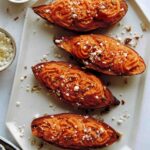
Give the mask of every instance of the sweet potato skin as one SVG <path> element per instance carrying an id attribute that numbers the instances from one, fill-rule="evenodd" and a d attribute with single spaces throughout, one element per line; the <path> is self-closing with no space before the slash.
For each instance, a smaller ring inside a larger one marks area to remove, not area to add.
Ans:
<path id="1" fill-rule="evenodd" d="M 128 7 L 125 0 L 55 0 L 55 1 L 47 5 L 37 6 L 38 7 L 33 7 L 34 12 L 51 23 L 58 25 L 71 30 L 84 32 L 86 31 L 90 31 L 99 28 L 107 28 L 121 20 L 125 15 L 128 9 Z"/>
<path id="2" fill-rule="evenodd" d="M 128 76 L 140 74 L 144 72 L 146 68 L 145 62 L 142 58 L 137 52 L 130 48 L 124 45 L 123 45 L 114 39 L 110 37 L 102 35 L 94 34 L 90 34 L 86 35 L 82 35 L 69 37 L 60 37 L 55 39 L 54 41 L 58 47 L 59 47 L 65 50 L 78 59 L 84 64 L 86 68 L 92 69 L 105 74 L 110 75 L 128 75 Z"/>
<path id="3" fill-rule="evenodd" d="M 60 61 L 56 62 L 54 61 L 50 61 L 52 62 L 47 62 L 38 64 L 33 67 L 32 69 L 35 76 L 37 80 L 38 80 L 43 84 L 63 101 L 74 106 L 87 109 L 94 109 L 103 108 L 112 105 L 117 105 L 120 103 L 119 102 L 106 87 L 102 82 L 100 79 L 93 75 L 92 74 L 83 72 L 81 69 L 71 64 L 64 62 Z"/>
<path id="4" fill-rule="evenodd" d="M 108 146 L 119 140 L 119 134 L 112 128 L 105 123 L 88 116 L 83 116 L 75 114 L 71 114 L 67 113 L 69 114 L 63 114 L 51 115 L 38 118 L 32 121 L 31 126 L 32 134 L 37 137 L 42 139 L 47 142 L 63 148 L 76 149 L 80 150 L 85 149 L 83 150 L 90 148 L 99 148 Z"/>

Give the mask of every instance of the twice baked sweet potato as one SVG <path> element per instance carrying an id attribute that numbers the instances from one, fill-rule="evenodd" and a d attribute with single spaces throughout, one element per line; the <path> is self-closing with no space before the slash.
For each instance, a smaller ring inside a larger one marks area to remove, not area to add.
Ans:
<path id="1" fill-rule="evenodd" d="M 106 107 L 111 105 L 115 105 L 119 104 L 119 102 L 103 84 L 100 79 L 93 75 L 88 73 L 83 72 L 81 69 L 71 64 L 63 62 L 55 62 L 54 61 L 50 62 L 42 63 L 38 64 L 32 68 L 35 76 L 37 80 L 38 80 L 42 83 L 56 95 L 63 101 L 75 106 L 88 109 L 93 109 Z"/>
<path id="2" fill-rule="evenodd" d="M 85 32 L 83 31 L 88 31 L 93 30 L 99 28 L 107 28 L 121 20 L 123 18 L 127 11 L 128 7 L 125 0 L 56 0 L 51 3 L 47 5 L 37 6 L 38 7 L 33 7 L 34 12 L 51 23 L 58 25 L 71 30 L 80 31 Z"/>
<path id="3" fill-rule="evenodd" d="M 83 116 L 75 114 L 60 114 L 56 115 L 52 115 L 46 116 L 33 120 L 31 125 L 32 133 L 35 136 L 42 139 L 47 142 L 63 148 L 76 149 L 82 149 L 84 150 L 90 148 L 99 148 L 108 146 L 119 140 L 119 134 L 113 129 L 108 125 L 105 123 L 88 116 Z"/>
<path id="4" fill-rule="evenodd" d="M 143 59 L 141 58 L 137 52 L 130 48 L 124 45 L 123 45 L 114 39 L 103 35 L 90 34 L 88 35 L 84 35 L 68 37 L 62 37 L 57 39 L 56 37 L 55 41 L 56 45 L 61 48 L 65 50 L 74 56 L 78 59 L 84 64 L 86 68 L 89 68 L 108 75 L 134 75 L 139 74 L 144 72 L 146 68 L 146 66 Z"/>

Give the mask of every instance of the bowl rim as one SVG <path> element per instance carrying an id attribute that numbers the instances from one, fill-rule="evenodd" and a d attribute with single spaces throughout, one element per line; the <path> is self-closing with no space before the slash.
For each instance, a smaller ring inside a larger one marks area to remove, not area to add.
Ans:
<path id="1" fill-rule="evenodd" d="M 4 33 L 6 36 L 7 37 L 11 39 L 11 43 L 13 47 L 13 52 L 14 50 L 13 55 L 13 56 L 11 60 L 8 64 L 8 66 L 7 64 L 4 68 L 0 69 L 0 73 L 1 72 L 5 70 L 9 67 L 10 67 L 10 66 L 13 62 L 16 56 L 17 46 L 16 48 L 16 43 L 14 39 L 10 33 L 1 27 L 0 28 L 0 32 Z"/>
<path id="2" fill-rule="evenodd" d="M 24 3 L 30 1 L 28 0 L 19 0 L 21 1 L 15 0 L 7 0 L 10 2 L 18 4 Z"/>
<path id="3" fill-rule="evenodd" d="M 13 147 L 13 150 L 22 150 L 19 148 L 11 142 L 5 138 L 1 136 L 0 137 L 0 143 L 3 147 L 4 145 L 4 149 L 6 145 L 7 146 L 11 147 L 11 150 Z M 1 144 L 1 142 L 2 142 L 2 143 Z"/>

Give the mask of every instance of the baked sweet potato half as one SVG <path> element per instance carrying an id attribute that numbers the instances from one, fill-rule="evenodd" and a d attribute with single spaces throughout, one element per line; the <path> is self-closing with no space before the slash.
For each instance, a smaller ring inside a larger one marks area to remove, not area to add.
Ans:
<path id="1" fill-rule="evenodd" d="M 31 125 L 32 133 L 35 136 L 42 139 L 47 142 L 54 145 L 64 148 L 83 150 L 90 148 L 99 148 L 108 146 L 119 140 L 119 134 L 113 129 L 108 125 L 105 123 L 88 116 L 83 116 L 75 114 L 59 114 L 57 115 L 52 115 L 46 116 L 33 120 Z"/>
<path id="2" fill-rule="evenodd" d="M 119 104 L 119 102 L 106 87 L 99 78 L 91 74 L 83 72 L 81 69 L 75 66 L 68 63 L 62 62 L 55 62 L 54 61 L 50 62 L 42 63 L 38 64 L 32 68 L 34 74 L 37 80 L 38 80 L 42 83 L 50 90 L 56 95 L 60 98 L 59 99 L 71 105 L 87 109 L 96 109 L 106 107 L 111 105 L 115 105 Z"/>
<path id="3" fill-rule="evenodd" d="M 53 2 L 47 5 L 43 5 L 35 7 L 33 7 L 34 12 L 49 22 L 71 30 L 84 32 L 87 31 L 93 30 L 99 28 L 107 28 L 121 20 L 125 15 L 128 9 L 128 7 L 125 0 L 54 0 Z"/>
<path id="4" fill-rule="evenodd" d="M 90 34 L 88 35 L 84 35 L 68 37 L 64 37 L 56 38 L 55 41 L 56 45 L 61 48 L 68 52 L 72 55 L 74 56 L 84 64 L 86 68 L 89 68 L 108 75 L 128 75 L 128 76 L 132 75 L 136 75 L 144 72 L 146 68 L 146 66 L 143 59 L 139 55 L 137 52 L 130 48 L 124 45 L 123 45 L 114 39 L 103 35 Z"/>

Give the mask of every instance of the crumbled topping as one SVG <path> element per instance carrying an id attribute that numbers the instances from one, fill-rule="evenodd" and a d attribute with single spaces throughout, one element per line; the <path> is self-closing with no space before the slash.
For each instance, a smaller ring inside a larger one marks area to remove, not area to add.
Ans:
<path id="1" fill-rule="evenodd" d="M 50 9 L 46 9 L 45 12 L 45 13 L 49 13 L 50 11 Z"/>
<path id="2" fill-rule="evenodd" d="M 78 85 L 77 85 L 75 86 L 74 87 L 74 91 L 76 92 L 80 90 L 78 89 L 80 89 Z"/>
<path id="3" fill-rule="evenodd" d="M 78 17 L 77 14 L 73 13 L 75 14 L 72 14 L 72 18 L 74 18 L 74 19 Z"/>
<path id="4" fill-rule="evenodd" d="M 85 45 L 84 44 L 83 49 L 87 49 L 87 45 Z"/>
<path id="5" fill-rule="evenodd" d="M 128 53 L 126 53 L 122 54 L 126 57 L 128 56 Z"/>
<path id="6" fill-rule="evenodd" d="M 75 44 L 79 45 L 82 43 L 78 42 Z"/>
<path id="7" fill-rule="evenodd" d="M 118 41 L 117 43 L 118 47 L 120 44 Z"/>
<path id="8" fill-rule="evenodd" d="M 105 9 L 107 7 L 104 5 L 100 5 L 100 9 Z"/>
<path id="9" fill-rule="evenodd" d="M 96 95 L 95 98 L 98 99 L 99 99 L 99 96 Z"/>
<path id="10" fill-rule="evenodd" d="M 89 116 L 84 116 L 85 119 L 89 118 Z"/>
<path id="11" fill-rule="evenodd" d="M 68 93 L 66 93 L 66 96 L 70 96 L 70 94 Z"/>
<path id="12" fill-rule="evenodd" d="M 120 11 L 124 11 L 124 7 L 123 9 L 122 7 Z"/>
<path id="13" fill-rule="evenodd" d="M 62 41 L 62 39 L 55 39 L 55 43 L 60 44 Z"/>

